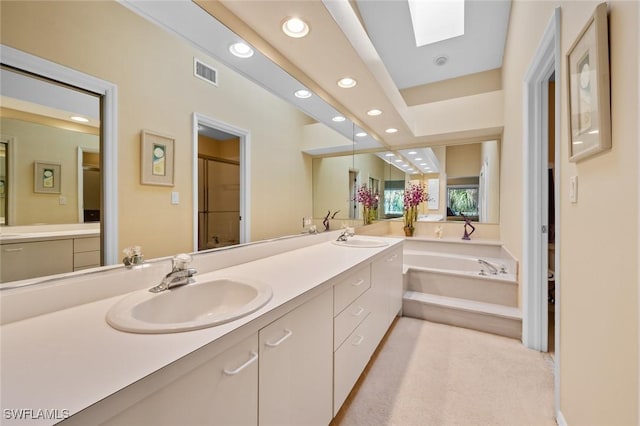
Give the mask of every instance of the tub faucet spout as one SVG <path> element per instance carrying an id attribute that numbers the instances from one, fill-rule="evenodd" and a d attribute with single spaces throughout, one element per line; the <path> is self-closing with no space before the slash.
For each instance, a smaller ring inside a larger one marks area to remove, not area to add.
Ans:
<path id="1" fill-rule="evenodd" d="M 492 275 L 497 275 L 498 271 L 498 269 L 494 266 L 488 262 L 482 259 L 478 259 L 478 263 L 482 265 L 487 267 Z"/>

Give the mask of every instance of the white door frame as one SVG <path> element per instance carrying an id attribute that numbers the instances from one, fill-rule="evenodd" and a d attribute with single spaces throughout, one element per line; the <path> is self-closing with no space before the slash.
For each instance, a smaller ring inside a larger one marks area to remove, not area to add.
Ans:
<path id="1" fill-rule="evenodd" d="M 561 276 L 559 272 L 560 256 L 560 214 L 559 210 L 561 147 L 560 95 L 561 91 L 560 8 L 556 8 L 545 31 L 530 67 L 525 77 L 524 88 L 524 108 L 523 193 L 524 209 L 522 278 L 523 292 L 523 344 L 530 348 L 542 351 L 547 351 L 548 328 L 547 275 L 547 232 L 542 229 L 543 225 L 548 226 L 548 197 L 543 197 L 548 191 L 548 103 L 549 99 L 548 86 L 549 78 L 555 73 L 555 150 L 555 168 L 554 191 L 557 196 L 555 204 L 555 268 L 555 389 L 556 415 L 559 416 L 560 362 L 560 282 Z"/>
<path id="2" fill-rule="evenodd" d="M 105 265 L 115 264 L 119 263 L 118 236 L 118 189 L 117 150 L 118 146 L 117 131 L 117 86 L 112 83 L 27 53 L 2 44 L 0 48 L 1 63 L 20 69 L 88 91 L 102 96 L 102 117 L 101 117 L 103 157 L 102 183 L 103 187 L 102 200 L 103 205 L 101 223 L 103 261 Z"/>
<path id="3" fill-rule="evenodd" d="M 193 251 L 198 252 L 198 166 L 197 162 L 198 158 L 198 124 L 217 129 L 239 137 L 240 141 L 239 145 L 240 149 L 240 217 L 239 232 L 240 245 L 250 241 L 250 205 L 250 158 L 250 132 L 246 130 L 215 119 L 211 118 L 199 113 L 193 113 L 192 165 L 193 197 Z"/>
<path id="4" fill-rule="evenodd" d="M 95 153 L 99 154 L 99 149 L 79 146 L 77 148 L 77 193 L 78 223 L 84 223 L 84 175 L 83 170 L 84 164 L 83 153 Z"/>

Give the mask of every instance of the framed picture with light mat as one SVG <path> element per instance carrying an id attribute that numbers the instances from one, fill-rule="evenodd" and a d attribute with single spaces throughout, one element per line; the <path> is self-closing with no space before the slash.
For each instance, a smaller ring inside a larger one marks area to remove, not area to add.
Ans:
<path id="1" fill-rule="evenodd" d="M 569 161 L 578 162 L 611 148 L 610 86 L 607 4 L 602 2 L 596 7 L 595 11 L 588 21 L 567 53 L 568 98 L 569 147 Z"/>
<path id="2" fill-rule="evenodd" d="M 174 186 L 174 165 L 175 139 L 170 136 L 147 130 L 142 130 L 141 135 L 141 183 L 148 185 Z"/>

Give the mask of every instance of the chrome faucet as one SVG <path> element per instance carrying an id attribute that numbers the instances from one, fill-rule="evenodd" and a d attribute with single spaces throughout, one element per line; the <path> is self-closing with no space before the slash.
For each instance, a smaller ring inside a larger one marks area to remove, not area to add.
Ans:
<path id="1" fill-rule="evenodd" d="M 173 288 L 185 285 L 193 281 L 190 278 L 198 272 L 193 268 L 188 268 L 188 266 L 191 261 L 191 256 L 184 254 L 179 254 L 172 259 L 172 270 L 163 279 L 160 284 L 148 290 L 153 293 L 161 292 Z"/>
<path id="2" fill-rule="evenodd" d="M 348 240 L 348 231 L 346 228 L 338 237 L 336 240 L 337 241 L 343 242 Z"/>
<path id="3" fill-rule="evenodd" d="M 498 271 L 498 269 L 493 265 L 486 261 L 482 259 L 478 259 L 478 263 L 487 267 L 492 275 L 497 275 Z M 485 276 L 484 271 L 485 270 L 481 270 L 480 274 Z"/>

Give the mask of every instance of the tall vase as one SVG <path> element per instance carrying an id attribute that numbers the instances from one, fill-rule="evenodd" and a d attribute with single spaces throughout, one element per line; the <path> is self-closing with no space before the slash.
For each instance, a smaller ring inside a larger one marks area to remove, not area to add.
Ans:
<path id="1" fill-rule="evenodd" d="M 366 225 L 370 224 L 371 222 L 371 217 L 370 208 L 365 206 L 363 206 L 363 224 Z"/>

